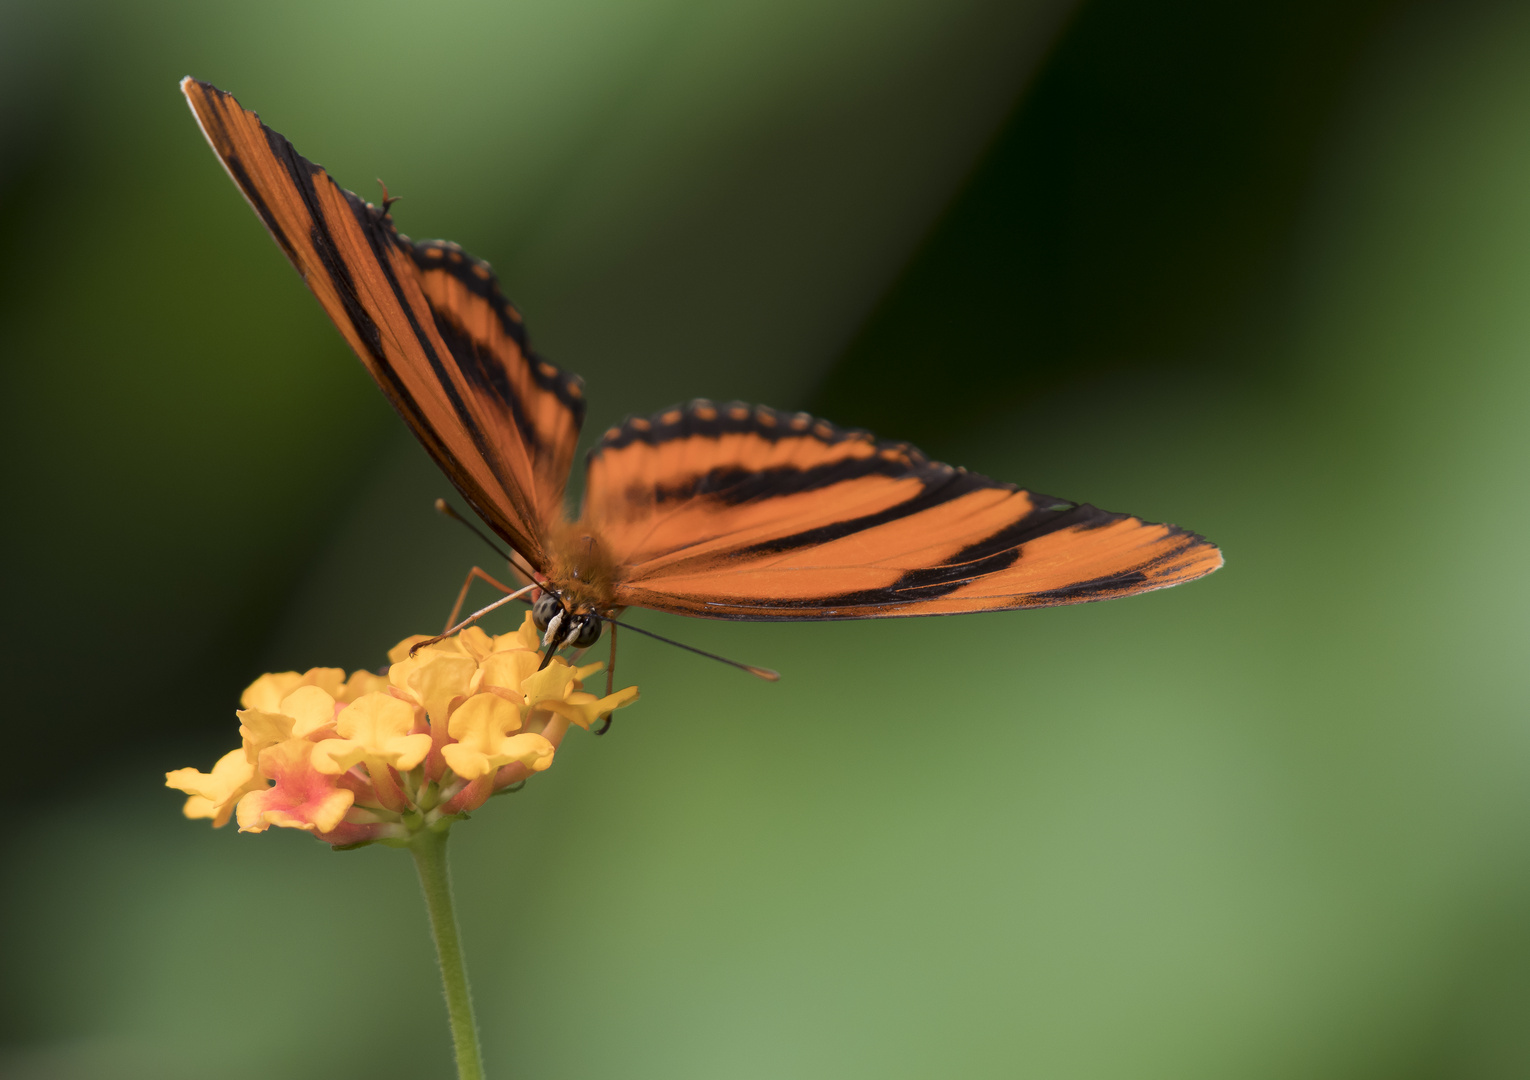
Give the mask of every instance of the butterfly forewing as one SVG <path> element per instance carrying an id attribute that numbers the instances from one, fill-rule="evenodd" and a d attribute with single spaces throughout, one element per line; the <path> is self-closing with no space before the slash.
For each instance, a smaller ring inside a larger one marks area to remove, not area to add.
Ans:
<path id="1" fill-rule="evenodd" d="M 737 404 L 721 406 L 700 402 L 613 428 L 590 455 L 584 516 L 624 567 L 618 602 L 695 615 L 742 619 L 857 618 L 940 614 L 1084 602 L 1146 591 L 1197 578 L 1221 565 L 1220 551 L 1195 534 L 1027 491 L 933 461 L 905 444 L 885 442 L 808 417 Z"/>
<path id="2" fill-rule="evenodd" d="M 272 235 L 398 411 L 479 515 L 535 565 L 543 565 L 543 524 L 562 515 L 562 495 L 584 408 L 580 381 L 530 353 L 518 315 L 501 294 L 489 267 L 443 241 L 414 245 L 398 234 L 386 214 L 335 184 L 323 169 L 298 155 L 289 142 L 219 89 L 188 77 L 181 86 L 207 139 Z"/>

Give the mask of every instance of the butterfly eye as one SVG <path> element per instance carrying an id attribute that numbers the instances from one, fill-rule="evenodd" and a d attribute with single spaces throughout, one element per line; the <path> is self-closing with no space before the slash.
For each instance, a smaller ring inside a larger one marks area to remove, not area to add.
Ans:
<path id="1" fill-rule="evenodd" d="M 544 591 L 534 604 L 532 610 L 533 622 L 537 629 L 545 632 L 552 618 L 562 610 L 562 603 L 555 594 Z"/>
<path id="2" fill-rule="evenodd" d="M 596 615 L 586 613 L 573 616 L 572 623 L 566 642 L 569 647 L 577 649 L 587 648 L 598 640 L 602 631 L 602 622 Z"/>

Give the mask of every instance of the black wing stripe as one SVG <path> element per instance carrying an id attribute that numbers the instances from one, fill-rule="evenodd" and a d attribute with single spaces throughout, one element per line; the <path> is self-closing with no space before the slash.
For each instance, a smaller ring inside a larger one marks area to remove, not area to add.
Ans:
<path id="1" fill-rule="evenodd" d="M 533 457 L 543 450 L 543 442 L 538 431 L 526 413 L 520 397 L 515 391 L 503 369 L 490 357 L 485 356 L 465 330 L 442 311 L 436 311 L 434 320 L 437 331 L 456 359 L 463 374 L 474 386 L 497 402 L 508 411 L 517 430 Z"/>
<path id="2" fill-rule="evenodd" d="M 759 605 L 763 608 L 866 606 L 879 598 L 896 595 L 893 604 L 948 595 L 964 585 L 1012 566 L 1019 558 L 1023 544 L 1063 528 L 1086 531 L 1116 522 L 1121 517 L 1086 504 L 1069 504 L 1067 509 L 1046 506 L 1043 498 L 1037 498 L 1041 505 L 1016 521 L 968 545 L 937 564 L 908 571 L 890 585 L 875 590 L 850 592 L 804 601 L 784 599 L 775 604 Z M 941 505 L 953 496 L 936 489 L 880 513 L 834 526 L 741 548 L 729 556 L 747 564 L 751 555 L 771 555 L 816 546 Z M 1104 582 L 1117 582 L 1118 576 L 1071 586 L 1067 595 L 1104 588 Z M 666 573 L 684 572 L 685 562 L 666 566 Z M 1144 580 L 1141 571 L 1132 570 L 1133 581 Z M 769 560 L 756 565 L 769 567 Z"/>
<path id="3" fill-rule="evenodd" d="M 929 460 L 921 451 L 906 442 L 879 440 L 863 429 L 844 428 L 806 413 L 791 413 L 736 401 L 718 405 L 706 399 L 696 399 L 685 405 L 676 405 L 648 416 L 629 416 L 619 425 L 607 431 L 587 457 L 593 458 L 604 450 L 619 450 L 637 442 L 652 446 L 659 446 L 676 439 L 698 436 L 719 436 L 727 434 L 749 434 L 771 441 L 809 436 L 828 445 L 854 439 L 873 443 L 879 451 L 906 454 L 915 465 Z"/>
<path id="4" fill-rule="evenodd" d="M 700 498 L 727 506 L 824 489 L 848 481 L 872 476 L 901 477 L 910 473 L 906 463 L 873 456 L 808 467 L 782 466 L 756 471 L 730 466 L 718 467 L 673 484 L 629 488 L 628 497 L 635 500 L 650 498 L 658 505 Z"/>
<path id="5" fill-rule="evenodd" d="M 574 414 L 576 427 L 582 424 L 586 408 L 581 377 L 556 367 L 530 348 L 529 335 L 518 311 L 505 295 L 491 266 L 486 262 L 472 256 L 455 243 L 439 239 L 415 242 L 399 235 L 398 239 L 420 270 L 446 272 L 471 293 L 487 302 L 495 313 L 502 329 L 516 344 L 529 365 L 531 377 L 539 388 L 551 393 Z M 453 326 L 453 334 L 463 336 L 462 328 Z"/>
<path id="6" fill-rule="evenodd" d="M 918 495 L 883 510 L 756 543 L 739 549 L 740 557 L 778 555 L 826 543 L 896 522 L 940 505 L 969 492 L 996 485 L 972 474 L 959 471 L 946 466 L 947 472 L 937 472 L 934 476 L 916 475 L 925 487 Z"/>
<path id="7" fill-rule="evenodd" d="M 449 274 L 473 294 L 488 302 L 495 311 L 504 331 L 514 339 L 525 355 L 530 353 L 527 332 L 518 312 L 504 295 L 489 264 L 469 254 L 454 242 L 438 239 L 408 242 L 408 249 L 417 267 L 424 271 L 439 271 Z M 556 389 L 552 384 L 547 389 Z"/>
<path id="8" fill-rule="evenodd" d="M 731 468 L 718 468 L 676 484 L 644 488 L 633 485 L 626 496 L 634 504 L 650 498 L 656 506 L 699 500 L 730 506 L 818 490 L 870 476 L 916 478 L 924 488 L 919 494 L 882 510 L 740 547 L 732 554 L 739 559 L 778 554 L 823 544 L 924 512 L 975 490 L 1002 490 L 1018 492 L 1018 488 L 939 463 L 932 463 L 911 471 L 906 463 L 876 456 L 805 468 L 782 467 L 754 472 Z M 1046 495 L 1029 493 L 1032 508 L 1026 516 L 964 553 L 969 561 L 985 560 L 1046 532 L 1069 527 L 1098 527 L 1116 519 L 1115 515 Z"/>

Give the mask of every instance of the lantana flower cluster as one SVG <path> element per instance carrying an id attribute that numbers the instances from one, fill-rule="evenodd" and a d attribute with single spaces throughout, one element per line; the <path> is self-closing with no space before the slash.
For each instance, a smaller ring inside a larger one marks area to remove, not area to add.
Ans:
<path id="1" fill-rule="evenodd" d="M 221 757 L 208 774 L 187 767 L 167 773 L 167 786 L 188 793 L 184 815 L 221 827 L 234 817 L 241 832 L 262 832 L 272 826 L 302 829 L 335 846 L 406 842 L 421 829 L 442 829 L 495 794 L 549 767 L 570 724 L 587 728 L 638 698 L 636 686 L 600 698 L 582 689 L 582 680 L 604 667 L 600 662 L 577 667 L 556 656 L 543 668 L 538 633 L 528 612 L 520 630 L 494 638 L 475 626 L 409 653 L 426 636 L 409 637 L 391 649 L 387 675 L 326 667 L 262 675 L 244 691 L 238 713 L 242 746 Z"/>

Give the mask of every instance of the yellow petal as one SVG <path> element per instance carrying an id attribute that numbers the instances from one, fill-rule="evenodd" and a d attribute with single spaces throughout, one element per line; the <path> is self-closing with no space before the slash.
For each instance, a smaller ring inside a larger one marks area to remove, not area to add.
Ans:
<path id="1" fill-rule="evenodd" d="M 525 649 L 518 630 L 510 633 L 494 636 L 493 641 L 493 648 L 490 652 L 494 653 Z"/>
<path id="2" fill-rule="evenodd" d="M 183 812 L 189 819 L 211 818 L 215 827 L 220 827 L 227 822 L 236 800 L 245 793 L 262 783 L 244 749 L 240 748 L 226 754 L 215 764 L 211 773 L 204 774 L 192 769 L 181 769 L 166 773 L 166 786 L 186 792 L 191 796 L 184 805 Z"/>
<path id="3" fill-rule="evenodd" d="M 247 687 L 240 697 L 241 704 L 244 709 L 255 709 L 264 712 L 273 713 L 278 711 L 282 699 L 302 682 L 302 675 L 294 671 L 264 674 Z"/>
<path id="4" fill-rule="evenodd" d="M 385 691 L 390 684 L 386 675 L 379 675 L 374 672 L 357 669 L 349 678 L 336 696 L 337 700 L 346 703 L 353 702 L 364 694 Z"/>
<path id="5" fill-rule="evenodd" d="M 467 779 L 474 779 L 517 758 L 506 755 L 505 746 L 509 744 L 520 745 L 507 735 L 520 728 L 522 721 L 521 709 L 496 693 L 480 693 L 469 698 L 452 714 L 448 733 L 457 741 L 442 747 L 442 754 L 448 765 L 457 775 Z"/>
<path id="6" fill-rule="evenodd" d="M 179 769 L 166 773 L 166 786 L 218 802 L 226 800 L 233 791 L 253 778 L 255 770 L 241 748 L 223 755 L 215 765 L 210 773 L 203 773 L 191 768 Z"/>
<path id="7" fill-rule="evenodd" d="M 560 658 L 553 661 L 546 667 L 525 677 L 522 681 L 520 688 L 528 706 L 536 706 L 545 701 L 552 700 L 564 700 L 571 691 L 575 670 Z"/>
<path id="8" fill-rule="evenodd" d="M 640 696 L 638 686 L 629 686 L 614 691 L 611 695 L 600 698 L 596 704 L 602 714 L 626 707 L 637 700 Z"/>
<path id="9" fill-rule="evenodd" d="M 515 763 L 523 764 L 532 771 L 543 771 L 552 764 L 555 749 L 551 742 L 541 735 L 532 733 L 521 733 L 506 739 L 502 744 L 495 758 L 497 766 Z"/>
<path id="10" fill-rule="evenodd" d="M 356 740 L 335 738 L 321 740 L 314 745 L 312 760 L 315 769 L 327 775 L 338 775 L 363 761 L 367 755 L 365 746 Z"/>
<path id="11" fill-rule="evenodd" d="M 541 735 L 532 733 L 521 733 L 512 736 L 495 738 L 491 749 L 486 750 L 476 745 L 452 742 L 441 749 L 448 766 L 460 777 L 472 780 L 512 763 L 519 763 L 534 771 L 542 771 L 551 765 L 555 750 L 551 742 Z"/>
<path id="12" fill-rule="evenodd" d="M 389 663 L 396 664 L 408 658 L 410 649 L 419 642 L 428 640 L 428 635 L 415 634 L 405 638 L 388 651 Z"/>
<path id="13" fill-rule="evenodd" d="M 478 778 L 488 773 L 493 767 L 487 754 L 472 746 L 458 743 L 451 743 L 442 747 L 442 756 L 448 768 L 459 777 L 470 780 Z"/>
<path id="14" fill-rule="evenodd" d="M 401 772 L 407 772 L 420 764 L 431 749 L 432 739 L 429 734 L 420 733 L 395 737 L 378 746 L 372 746 L 357 740 L 345 739 L 326 739 L 315 744 L 313 763 L 316 770 L 329 775 L 338 775 L 358 764 L 369 762 L 389 765 Z"/>
<path id="15" fill-rule="evenodd" d="M 278 712 L 247 709 L 236 713 L 240 721 L 240 733 L 244 741 L 244 747 L 253 762 L 262 749 L 292 737 L 293 717 Z"/>
<path id="16" fill-rule="evenodd" d="M 525 678 L 535 672 L 540 661 L 540 654 L 522 649 L 492 653 L 483 661 L 480 669 L 481 677 L 480 686 L 494 686 L 520 693 Z"/>
<path id="17" fill-rule="evenodd" d="M 451 716 L 448 730 L 451 737 L 461 743 L 470 743 L 488 752 L 505 735 L 520 728 L 522 721 L 521 710 L 503 697 L 492 693 L 481 693 L 468 698 Z"/>
<path id="18" fill-rule="evenodd" d="M 293 718 L 291 733 L 293 737 L 302 738 L 333 722 L 335 718 L 335 698 L 328 692 L 317 685 L 310 684 L 299 687 L 286 696 L 281 703 L 280 713 Z M 340 669 L 326 669 L 330 671 L 337 671 Z"/>
<path id="19" fill-rule="evenodd" d="M 332 742 L 345 745 L 348 739 L 356 748 L 336 746 L 324 750 L 331 739 L 319 744 L 321 750 L 315 754 L 316 767 L 328 772 L 330 767 L 320 757 L 332 758 L 338 772 L 364 758 L 384 762 L 402 771 L 412 769 L 424 759 L 431 746 L 431 736 L 423 733 L 411 734 L 415 719 L 415 708 L 386 692 L 366 695 L 344 708 L 337 719 L 337 733 L 344 738 Z"/>
<path id="20" fill-rule="evenodd" d="M 183 806 L 183 814 L 186 818 L 194 820 L 211 818 L 216 819 L 220 809 L 220 804 L 201 796 L 193 795 L 188 798 Z"/>
<path id="21" fill-rule="evenodd" d="M 495 637 L 493 644 L 494 651 L 499 652 L 520 649 L 536 652 L 540 649 L 541 634 L 536 628 L 530 610 L 524 616 L 521 626 L 515 632 Z"/>
<path id="22" fill-rule="evenodd" d="M 333 698 L 337 695 L 346 678 L 344 670 L 339 668 L 311 668 L 302 675 L 302 685 L 316 686 Z"/>
<path id="23" fill-rule="evenodd" d="M 438 722 L 445 719 L 451 702 L 455 698 L 470 693 L 470 681 L 478 667 L 471 658 L 461 655 L 434 655 L 427 658 L 421 655 L 425 662 L 406 674 L 403 688 L 424 705 L 430 718 Z"/>
<path id="24" fill-rule="evenodd" d="M 415 710 L 407 703 L 387 693 L 373 693 L 364 696 L 342 710 L 337 720 L 337 732 L 342 737 L 355 739 L 369 746 L 380 746 L 392 737 L 408 734 L 414 725 Z"/>
<path id="25" fill-rule="evenodd" d="M 391 740 L 380 757 L 401 772 L 406 772 L 418 766 L 429 753 L 432 745 L 432 736 L 423 732 L 401 736 Z"/>
<path id="26" fill-rule="evenodd" d="M 279 790 L 273 787 L 249 793 L 239 801 L 236 812 L 240 832 L 262 832 L 271 826 L 295 828 L 313 832 L 330 832 L 341 823 L 354 801 L 354 794 L 346 789 L 330 789 L 305 802 L 284 804 L 279 797 L 272 795 Z"/>
<path id="27" fill-rule="evenodd" d="M 483 657 L 489 654 L 493 648 L 493 642 L 489 635 L 479 627 L 475 625 L 462 630 L 457 636 L 457 641 L 467 654 L 476 661 L 481 661 Z"/>
<path id="28" fill-rule="evenodd" d="M 236 810 L 240 831 L 260 832 L 272 825 L 324 832 L 334 830 L 354 801 L 351 790 L 338 787 L 335 776 L 322 773 L 314 765 L 314 743 L 296 738 L 267 749 L 260 756 L 260 772 L 274 781 L 273 786 L 250 792 L 240 799 Z"/>
<path id="29" fill-rule="evenodd" d="M 597 699 L 593 694 L 579 691 L 573 692 L 564 700 L 543 700 L 537 707 L 559 715 L 587 729 L 594 723 L 617 709 L 627 706 L 638 698 L 638 687 L 626 687 L 607 697 Z"/>

